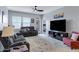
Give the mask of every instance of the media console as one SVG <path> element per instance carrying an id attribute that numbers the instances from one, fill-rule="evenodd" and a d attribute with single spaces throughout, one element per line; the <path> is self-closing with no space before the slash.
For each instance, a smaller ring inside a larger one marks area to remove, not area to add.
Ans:
<path id="1" fill-rule="evenodd" d="M 64 32 L 56 31 L 51 31 L 53 30 L 49 31 L 49 36 L 50 36 L 57 39 L 62 41 L 63 39 L 63 37 L 68 37 L 68 33 Z"/>

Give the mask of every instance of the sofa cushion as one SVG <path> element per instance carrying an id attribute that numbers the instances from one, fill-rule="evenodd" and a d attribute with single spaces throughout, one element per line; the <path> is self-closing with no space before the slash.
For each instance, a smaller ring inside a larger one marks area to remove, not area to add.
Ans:
<path id="1" fill-rule="evenodd" d="M 30 28 L 26 28 L 26 31 L 30 31 Z"/>
<path id="2" fill-rule="evenodd" d="M 71 42 L 74 41 L 68 38 L 63 38 L 63 41 L 66 45 L 71 46 Z"/>
<path id="3" fill-rule="evenodd" d="M 26 29 L 21 29 L 22 32 L 26 32 Z"/>
<path id="4" fill-rule="evenodd" d="M 72 32 L 72 34 L 71 39 L 75 41 L 78 39 L 79 35 L 79 33 L 77 32 Z"/>
<path id="5" fill-rule="evenodd" d="M 15 35 L 13 36 L 12 37 L 12 38 L 14 42 L 17 41 L 24 40 L 24 36 L 22 35 L 13 34 Z"/>
<path id="6" fill-rule="evenodd" d="M 32 30 L 35 30 L 33 26 L 29 28 Z"/>

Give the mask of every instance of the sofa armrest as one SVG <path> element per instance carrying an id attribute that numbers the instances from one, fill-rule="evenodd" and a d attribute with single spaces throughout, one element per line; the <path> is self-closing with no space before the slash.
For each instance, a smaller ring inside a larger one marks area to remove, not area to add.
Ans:
<path id="1" fill-rule="evenodd" d="M 73 39 L 66 37 L 64 37 L 63 40 L 66 40 L 64 39 L 69 40 L 73 41 Z"/>
<path id="2" fill-rule="evenodd" d="M 17 46 L 26 45 L 28 49 L 28 53 L 30 50 L 30 44 L 28 42 L 24 41 L 18 41 L 20 42 L 16 42 L 10 45 L 10 48 L 13 47 Z"/>
<path id="3" fill-rule="evenodd" d="M 64 45 L 65 44 L 69 46 L 71 46 L 71 42 L 73 42 L 73 40 L 68 38 L 63 38 Z"/>
<path id="4" fill-rule="evenodd" d="M 72 40 L 71 45 L 72 50 L 74 48 L 75 49 L 79 49 L 79 41 L 73 41 Z"/>
<path id="5" fill-rule="evenodd" d="M 67 37 L 63 37 L 63 41 L 66 40 L 71 40 L 71 39 Z"/>
<path id="6" fill-rule="evenodd" d="M 18 36 L 23 34 L 19 33 L 16 33 L 17 36 L 18 34 Z"/>
<path id="7" fill-rule="evenodd" d="M 79 41 L 73 41 L 70 43 L 79 43 Z"/>
<path id="8" fill-rule="evenodd" d="M 27 47 L 28 48 L 28 52 L 30 52 L 30 44 L 28 42 L 24 42 L 24 43 Z"/>
<path id="9" fill-rule="evenodd" d="M 16 42 L 12 44 L 9 46 L 12 47 L 23 45 L 23 42 Z"/>

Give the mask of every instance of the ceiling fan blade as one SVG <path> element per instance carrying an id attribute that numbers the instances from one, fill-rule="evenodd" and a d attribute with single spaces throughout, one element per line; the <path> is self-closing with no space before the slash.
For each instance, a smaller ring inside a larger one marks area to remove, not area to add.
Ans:
<path id="1" fill-rule="evenodd" d="M 42 12 L 45 10 L 38 10 L 36 11 Z"/>

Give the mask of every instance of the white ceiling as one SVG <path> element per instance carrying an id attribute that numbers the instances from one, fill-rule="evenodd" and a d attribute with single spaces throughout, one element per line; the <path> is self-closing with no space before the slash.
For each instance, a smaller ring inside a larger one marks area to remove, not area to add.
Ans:
<path id="1" fill-rule="evenodd" d="M 23 12 L 25 12 L 37 14 L 45 14 L 55 10 L 62 7 L 63 6 L 38 6 L 37 9 L 41 9 L 45 11 L 41 12 L 34 12 L 34 6 L 7 6 L 8 10 L 18 11 Z"/>

